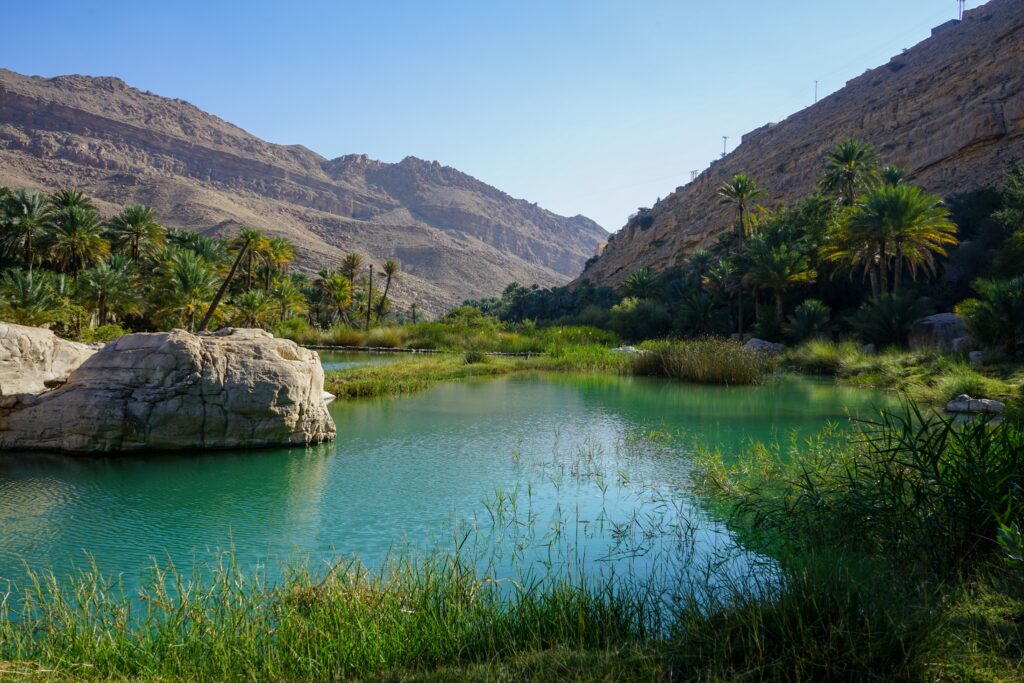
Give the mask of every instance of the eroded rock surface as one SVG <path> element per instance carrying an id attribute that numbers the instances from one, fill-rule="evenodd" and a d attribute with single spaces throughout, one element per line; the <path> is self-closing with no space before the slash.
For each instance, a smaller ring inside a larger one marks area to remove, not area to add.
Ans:
<path id="1" fill-rule="evenodd" d="M 46 389 L 45 383 L 66 378 L 69 373 L 98 350 L 100 345 L 84 344 L 61 339 L 48 329 L 0 322 L 0 397 L 24 393 L 39 393 Z"/>
<path id="2" fill-rule="evenodd" d="M 323 371 L 316 353 L 261 330 L 231 329 L 200 336 L 181 331 L 127 335 L 103 347 L 70 373 L 66 385 L 0 409 L 0 448 L 12 450 L 40 450 L 76 453 L 223 448 L 313 444 L 334 438 L 335 428 L 323 397 Z"/>

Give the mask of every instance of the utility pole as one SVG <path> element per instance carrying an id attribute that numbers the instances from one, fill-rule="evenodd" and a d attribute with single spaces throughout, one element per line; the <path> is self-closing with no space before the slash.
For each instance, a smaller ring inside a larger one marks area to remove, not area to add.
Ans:
<path id="1" fill-rule="evenodd" d="M 723 159 L 726 155 L 727 151 L 727 144 L 728 136 L 722 136 L 723 142 L 723 147 L 722 157 Z"/>
<path id="2" fill-rule="evenodd" d="M 699 174 L 699 170 L 691 170 L 690 175 L 690 182 L 692 182 L 696 179 Z"/>
<path id="3" fill-rule="evenodd" d="M 818 99 L 818 87 L 819 81 L 815 79 L 814 84 L 814 103 L 817 103 Z"/>
<path id="4" fill-rule="evenodd" d="M 965 4 L 966 0 L 958 0 L 958 5 L 959 9 L 958 18 L 962 22 L 965 10 Z"/>

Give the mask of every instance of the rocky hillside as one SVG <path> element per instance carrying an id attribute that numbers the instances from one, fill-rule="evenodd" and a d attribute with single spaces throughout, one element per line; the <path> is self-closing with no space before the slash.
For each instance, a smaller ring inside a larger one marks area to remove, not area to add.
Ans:
<path id="1" fill-rule="evenodd" d="M 181 100 L 164 98 L 129 87 L 117 78 L 66 76 L 46 79 L 0 70 L 0 184 L 45 189 L 74 186 L 101 200 L 100 209 L 111 213 L 117 205 L 134 202 L 151 204 L 165 223 L 225 236 L 244 224 L 286 237 L 299 245 L 300 267 L 310 270 L 337 264 L 346 251 L 357 251 L 379 263 L 390 256 L 400 259 L 405 274 L 397 286 L 397 297 L 407 303 L 416 300 L 423 310 L 437 312 L 466 298 L 499 293 L 510 282 L 556 284 L 575 276 L 607 233 L 586 217 L 562 217 L 504 193 L 454 169 L 411 157 L 390 165 L 356 154 L 328 160 L 301 146 L 270 144 Z"/>
<path id="2" fill-rule="evenodd" d="M 1024 2 L 1020 0 L 993 0 L 965 15 L 964 20 L 935 28 L 930 38 L 849 82 L 840 90 L 777 124 L 768 124 L 745 135 L 740 145 L 730 154 L 714 163 L 694 181 L 632 218 L 611 240 L 598 259 L 588 266 L 582 276 L 603 284 L 618 284 L 634 270 L 646 264 L 659 269 L 672 265 L 678 255 L 708 244 L 730 223 L 729 209 L 720 203 L 716 188 L 737 172 L 750 175 L 767 191 L 760 201 L 767 206 L 789 201 L 813 190 L 827 151 L 843 138 L 853 136 L 874 144 L 888 162 L 908 168 L 911 180 L 938 194 L 946 196 L 999 181 L 1011 161 L 1024 161 Z"/>

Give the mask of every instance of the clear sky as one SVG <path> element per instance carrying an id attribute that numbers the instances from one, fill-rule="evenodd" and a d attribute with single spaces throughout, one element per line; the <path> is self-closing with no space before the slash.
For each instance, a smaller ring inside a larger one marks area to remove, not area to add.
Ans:
<path id="1" fill-rule="evenodd" d="M 614 232 L 638 206 L 649 206 L 721 153 L 724 134 L 731 149 L 743 133 L 813 103 L 815 79 L 821 96 L 928 36 L 932 27 L 957 16 L 957 0 L 819 0 L 700 2 L 689 0 L 343 0 L 303 1 L 133 0 L 4 2 L 0 65 L 28 75 L 114 75 L 143 90 L 184 99 L 271 142 L 305 145 L 328 158 L 358 152 L 389 162 L 412 155 L 453 166 L 507 192 L 563 214 L 583 213 Z"/>

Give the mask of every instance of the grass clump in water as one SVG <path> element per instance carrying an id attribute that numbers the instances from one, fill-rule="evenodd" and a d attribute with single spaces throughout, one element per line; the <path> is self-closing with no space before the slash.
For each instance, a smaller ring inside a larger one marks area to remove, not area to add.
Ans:
<path id="1" fill-rule="evenodd" d="M 660 376 L 676 380 L 710 384 L 745 385 L 762 383 L 778 364 L 776 358 L 769 354 L 749 351 L 737 342 L 712 337 L 690 341 L 668 341 L 648 342 L 641 346 L 641 353 L 634 358 L 633 369 L 634 374 Z"/>

